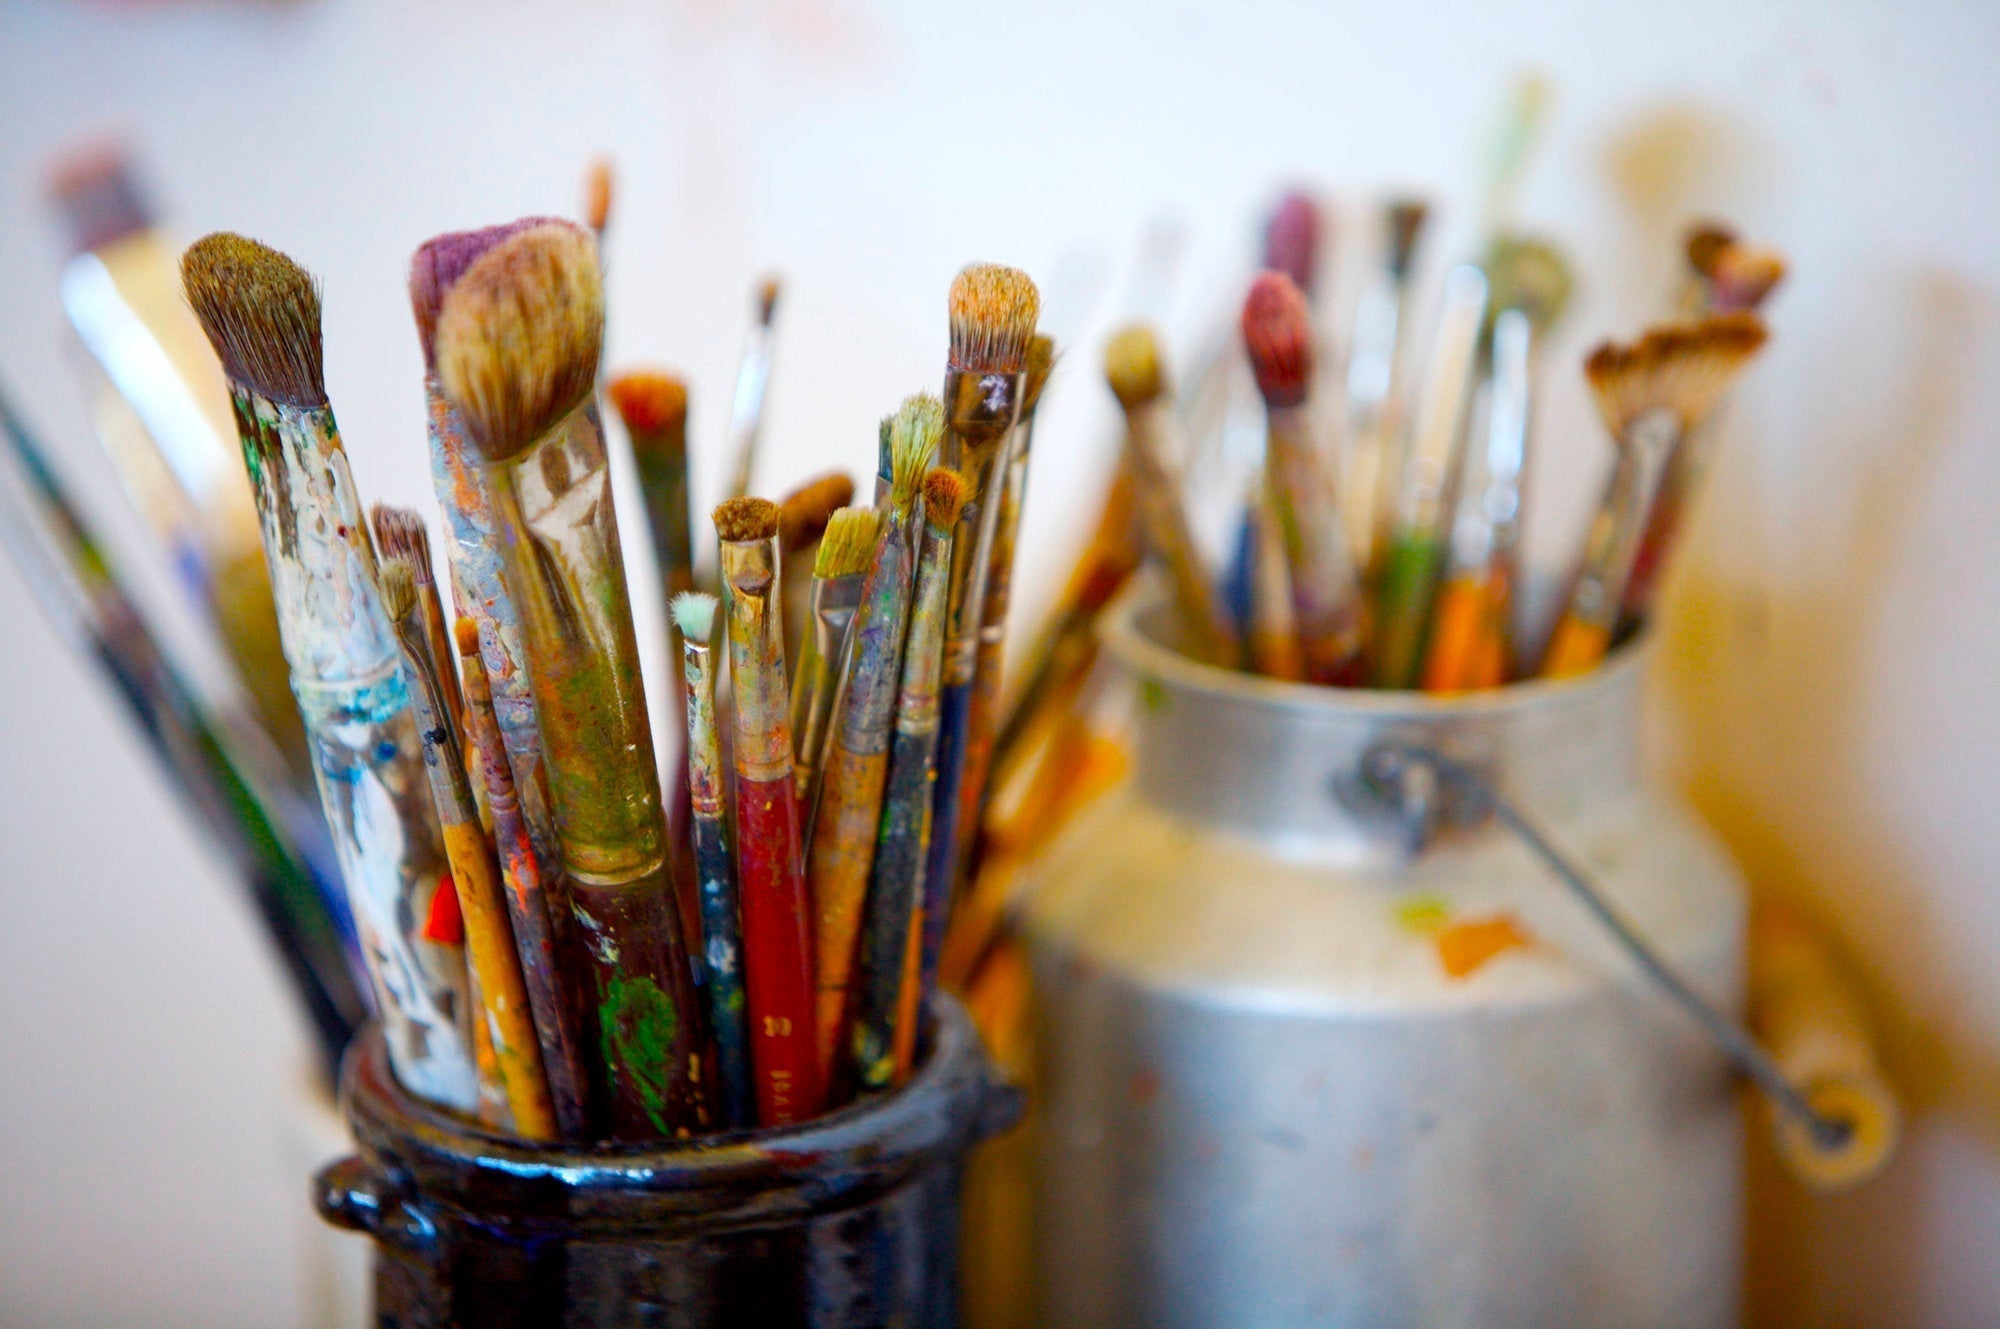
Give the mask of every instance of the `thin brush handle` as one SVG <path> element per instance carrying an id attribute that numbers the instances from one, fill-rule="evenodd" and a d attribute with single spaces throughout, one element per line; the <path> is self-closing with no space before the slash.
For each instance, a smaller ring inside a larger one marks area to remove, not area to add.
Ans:
<path id="1" fill-rule="evenodd" d="M 331 410 L 280 404 L 237 386 L 235 403 L 244 456 L 254 484 L 286 656 L 313 753 L 325 813 L 332 832 L 396 1075 L 413 1094 L 468 1113 L 478 1104 L 462 950 L 425 941 L 421 930 L 446 871 L 421 748 L 392 630 L 379 597 L 373 548 Z"/>
<path id="2" fill-rule="evenodd" d="M 1419 680 L 1434 596 L 1446 553 L 1445 540 L 1435 532 L 1411 530 L 1392 532 L 1386 545 L 1377 589 L 1378 609 L 1370 679 L 1375 687 L 1403 689 L 1416 686 Z"/>
<path id="3" fill-rule="evenodd" d="M 805 634 L 791 698 L 797 784 L 803 809 L 814 809 L 819 801 L 820 773 L 825 758 L 841 669 L 845 660 L 852 627 L 864 588 L 864 576 L 858 575 L 830 579 L 814 578 L 810 631 Z"/>
<path id="4" fill-rule="evenodd" d="M 759 1124 L 772 1127 L 809 1119 L 819 1111 L 825 1090 L 815 1031 L 812 935 L 787 720 L 781 628 L 773 598 L 779 581 L 776 535 L 762 540 L 721 543 L 721 574 L 726 587 L 730 662 L 735 691 L 733 756 L 738 868 L 753 1070 Z"/>
<path id="5" fill-rule="evenodd" d="M 605 1122 L 615 1138 L 643 1141 L 705 1126 L 709 1109 L 699 1056 L 701 1020 L 683 940 L 603 437 L 594 399 L 588 399 L 526 450 L 488 467 L 509 593 L 519 615 L 571 902 L 590 973 L 597 1059 L 607 1097 Z"/>
<path id="6" fill-rule="evenodd" d="M 968 735 L 973 686 L 970 681 L 946 683 L 941 693 L 935 760 L 932 822 L 924 872 L 923 924 L 920 981 L 926 991 L 934 987 L 943 942 L 949 923 L 953 873 L 956 867 L 961 783 L 964 770 L 964 748 Z"/>
<path id="7" fill-rule="evenodd" d="M 741 497 L 749 493 L 762 424 L 771 364 L 772 336 L 770 325 L 760 320 L 751 330 L 746 340 L 736 379 L 728 434 L 732 463 L 727 498 Z"/>
<path id="8" fill-rule="evenodd" d="M 1498 686 L 1503 681 L 1506 591 L 1484 569 L 1452 576 L 1443 585 L 1437 596 L 1422 682 L 1424 691 L 1449 694 Z"/>
<path id="9" fill-rule="evenodd" d="M 514 940 L 558 1130 L 564 1140 L 590 1139 L 588 1064 L 580 1033 L 580 1023 L 563 976 L 551 913 L 552 904 L 513 781 L 512 771 L 495 714 L 490 687 L 480 654 L 462 657 L 468 736 L 486 791 Z"/>
<path id="10" fill-rule="evenodd" d="M 1608 649 L 1648 512 L 1652 506 L 1666 460 L 1682 436 L 1677 417 L 1663 411 L 1640 418 L 1619 442 L 1618 456 L 1603 499 L 1589 529 L 1582 561 L 1544 658 L 1542 673 L 1550 677 L 1566 677 L 1587 671 L 1599 661 Z"/>
<path id="11" fill-rule="evenodd" d="M 715 686 L 709 642 L 683 641 L 683 674 L 688 734 L 687 760 L 692 820 L 691 826 L 700 893 L 710 1021 L 717 1049 L 721 1108 L 726 1126 L 739 1129 L 756 1124 L 735 864 L 728 844 L 724 800 L 726 796 L 715 703 Z"/>
<path id="12" fill-rule="evenodd" d="M 1277 518 L 1272 509 L 1267 487 L 1260 486 L 1249 508 L 1251 614 L 1248 635 L 1249 656 L 1253 669 L 1263 676 L 1297 682 L 1305 677 L 1305 662 L 1298 632 L 1288 564 Z"/>
<path id="13" fill-rule="evenodd" d="M 1145 541 L 1167 567 L 1189 655 L 1209 663 L 1234 668 L 1240 661 L 1240 646 L 1215 588 L 1214 580 L 1196 544 L 1181 496 L 1180 478 L 1168 463 L 1165 434 L 1168 427 L 1165 404 L 1155 401 L 1127 411 L 1127 457 L 1136 485 Z"/>
<path id="14" fill-rule="evenodd" d="M 921 539 L 909 635 L 902 662 L 895 725 L 863 936 L 863 958 L 852 1044 L 859 1083 L 874 1090 L 900 1083 L 896 1053 L 915 972 L 920 973 L 926 863 L 932 807 L 930 786 L 938 725 L 938 687 L 953 534 L 926 521 Z"/>
<path id="15" fill-rule="evenodd" d="M 1623 596 L 1618 630 L 1621 634 L 1635 631 L 1644 624 L 1656 600 L 1669 558 L 1678 541 L 1682 525 L 1706 473 L 1716 427 L 1716 416 L 1712 413 L 1686 433 L 1685 437 L 1672 449 L 1649 512 Z"/>
<path id="16" fill-rule="evenodd" d="M 1332 476 L 1311 433 L 1308 412 L 1302 407 L 1270 407 L 1266 461 L 1270 501 L 1288 561 L 1298 635 L 1308 681 L 1337 685 L 1355 682 L 1362 647 L 1360 586 L 1342 524 Z"/>

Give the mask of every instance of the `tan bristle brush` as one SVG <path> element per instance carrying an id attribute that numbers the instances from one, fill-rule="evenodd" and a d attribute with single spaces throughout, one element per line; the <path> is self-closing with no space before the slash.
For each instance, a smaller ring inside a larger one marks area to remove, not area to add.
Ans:
<path id="1" fill-rule="evenodd" d="M 1153 331 L 1145 326 L 1131 326 L 1115 334 L 1105 349 L 1104 366 L 1107 382 L 1126 417 L 1126 460 L 1136 481 L 1143 530 L 1150 547 L 1168 571 L 1190 656 L 1230 668 L 1239 664 L 1237 636 L 1224 611 L 1189 524 L 1169 435 L 1172 419 L 1165 372 Z"/>
<path id="2" fill-rule="evenodd" d="M 876 508 L 845 507 L 833 512 L 816 552 L 810 593 L 809 616 L 794 671 L 790 700 L 797 783 L 803 806 L 810 809 L 817 805 L 817 787 L 838 678 L 882 523 L 882 513 Z"/>
<path id="3" fill-rule="evenodd" d="M 1308 681 L 1335 685 L 1357 682 L 1361 653 L 1361 598 L 1352 552 L 1342 529 L 1338 497 L 1329 465 L 1313 434 L 1308 401 L 1314 357 L 1308 311 L 1303 295 L 1285 275 L 1267 271 L 1254 280 L 1243 309 L 1242 330 L 1255 378 L 1268 410 L 1267 464 L 1268 490 L 1285 544 L 1299 634 Z"/>
<path id="4" fill-rule="evenodd" d="M 590 161 L 585 174 L 583 211 L 585 224 L 601 247 L 608 226 L 614 198 L 614 172 L 609 156 L 599 156 Z"/>
<path id="5" fill-rule="evenodd" d="M 1676 309 L 1677 316 L 1683 318 L 1699 317 L 1707 312 L 1709 283 L 1713 272 L 1723 253 L 1738 242 L 1734 230 L 1718 222 L 1704 221 L 1690 226 L 1682 246 L 1687 269 Z"/>
<path id="6" fill-rule="evenodd" d="M 1569 677 L 1595 667 L 1610 645 L 1644 525 L 1669 457 L 1706 415 L 1767 338 L 1764 326 L 1754 314 L 1731 314 L 1653 329 L 1629 347 L 1606 342 L 1586 360 L 1586 373 L 1602 417 L 1618 448 L 1617 461 L 1604 499 L 1590 527 L 1582 563 L 1543 661 L 1542 674 L 1551 677 Z"/>
<path id="7" fill-rule="evenodd" d="M 817 550 L 832 514 L 852 501 L 856 487 L 851 477 L 841 472 L 830 472 L 807 481 L 779 500 L 779 531 L 782 617 L 787 660 L 800 660 L 803 640 L 809 631 L 810 592 Z"/>
<path id="8" fill-rule="evenodd" d="M 379 551 L 385 559 L 400 559 L 409 566 L 422 615 L 422 623 L 433 659 L 441 663 L 439 674 L 445 720 L 452 725 L 459 742 L 463 744 L 463 697 L 456 671 L 447 664 L 456 658 L 447 628 L 441 598 L 435 580 L 427 529 L 422 515 L 414 510 L 377 503 L 370 511 Z"/>

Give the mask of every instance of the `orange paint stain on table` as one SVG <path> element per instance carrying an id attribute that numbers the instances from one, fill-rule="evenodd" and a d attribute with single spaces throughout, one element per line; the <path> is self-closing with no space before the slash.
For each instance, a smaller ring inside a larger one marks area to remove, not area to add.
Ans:
<path id="1" fill-rule="evenodd" d="M 1439 930 L 1434 936 L 1439 959 L 1447 974 L 1454 979 L 1464 979 L 1501 954 L 1533 945 L 1533 938 L 1520 927 L 1511 915 L 1501 914 L 1487 918 L 1454 922 Z"/>

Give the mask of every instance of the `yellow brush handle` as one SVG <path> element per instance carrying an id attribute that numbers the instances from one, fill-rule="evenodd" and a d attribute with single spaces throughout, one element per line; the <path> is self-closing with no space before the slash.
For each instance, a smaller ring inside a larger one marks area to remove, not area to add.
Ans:
<path id="1" fill-rule="evenodd" d="M 1601 662 L 1608 648 L 1610 635 L 1608 628 L 1583 621 L 1572 614 L 1566 614 L 1558 623 L 1545 656 L 1542 671 L 1543 677 L 1554 678 L 1572 677 L 1588 672 Z"/>

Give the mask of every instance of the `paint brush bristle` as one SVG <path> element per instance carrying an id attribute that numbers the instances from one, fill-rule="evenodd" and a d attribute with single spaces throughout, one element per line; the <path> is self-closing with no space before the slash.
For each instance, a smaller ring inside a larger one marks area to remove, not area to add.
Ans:
<path id="1" fill-rule="evenodd" d="M 504 224 L 465 231 L 442 233 L 419 246 L 412 256 L 408 280 L 410 298 L 427 370 L 435 370 L 435 349 L 437 322 L 446 295 L 472 263 L 500 242 L 524 230 L 554 223 L 557 219 L 545 217 L 528 217 Z"/>
<path id="2" fill-rule="evenodd" d="M 1428 217 L 1428 205 L 1421 200 L 1403 199 L 1391 203 L 1388 210 L 1388 264 L 1391 274 L 1399 281 L 1407 279 L 1413 266 L 1416 247 Z"/>
<path id="3" fill-rule="evenodd" d="M 1303 190 L 1291 190 L 1284 195 L 1271 215 L 1265 230 L 1263 266 L 1267 269 L 1283 272 L 1305 293 L 1314 290 L 1321 220 L 1319 209 L 1313 198 Z"/>
<path id="4" fill-rule="evenodd" d="M 408 561 L 400 557 L 387 557 L 382 561 L 380 581 L 384 605 L 393 624 L 400 625 L 415 607 L 417 594 L 414 573 Z"/>
<path id="5" fill-rule="evenodd" d="M 686 641 L 705 646 L 710 642 L 719 601 L 717 596 L 708 593 L 691 591 L 677 594 L 672 600 L 670 610 L 675 627 Z"/>
<path id="6" fill-rule="evenodd" d="M 930 393 L 919 393 L 905 399 L 890 421 L 890 443 L 892 463 L 891 502 L 898 511 L 906 511 L 915 498 L 924 473 L 936 452 L 943 431 L 944 413 L 941 401 Z"/>
<path id="7" fill-rule="evenodd" d="M 759 283 L 757 294 L 757 322 L 760 327 L 769 328 L 773 323 L 782 288 L 781 279 L 775 274 L 767 274 Z"/>
<path id="8" fill-rule="evenodd" d="M 993 264 L 972 264 L 959 271 L 949 292 L 950 368 L 975 375 L 1021 373 L 1039 316 L 1039 294 L 1033 281 L 1021 270 Z"/>
<path id="9" fill-rule="evenodd" d="M 377 503 L 371 508 L 371 517 L 379 549 L 384 558 L 405 560 L 410 564 L 418 586 L 431 584 L 433 576 L 427 528 L 421 515 L 416 510 Z"/>
<path id="10" fill-rule="evenodd" d="M 1730 312 L 1756 311 L 1786 275 L 1786 260 L 1778 251 L 1739 243 L 1727 246 L 1715 259 L 1708 273 L 1711 289 L 1710 302 L 1717 311 Z"/>
<path id="11" fill-rule="evenodd" d="M 489 460 L 503 460 L 523 450 L 585 401 L 594 391 L 603 335 L 604 303 L 596 247 L 588 231 L 570 222 L 550 222 L 520 231 L 497 244 L 473 262 L 445 295 L 437 327 L 437 366 L 443 390 L 463 416 L 470 435 Z"/>
<path id="12" fill-rule="evenodd" d="M 1309 314 L 1304 297 L 1292 280 L 1282 273 L 1261 272 L 1252 283 L 1242 313 L 1242 331 L 1257 384 L 1268 405 L 1275 407 L 1294 407 L 1305 401 L 1312 372 L 1313 358 Z"/>
<path id="13" fill-rule="evenodd" d="M 814 575 L 822 580 L 864 574 L 870 566 L 880 530 L 881 514 L 873 507 L 843 507 L 831 514 L 816 555 Z"/>
<path id="14" fill-rule="evenodd" d="M 102 141 L 78 149 L 57 162 L 50 174 L 50 192 L 69 228 L 74 250 L 81 252 L 100 248 L 153 227 L 155 217 L 133 177 L 125 149 L 115 141 Z"/>
<path id="15" fill-rule="evenodd" d="M 779 504 L 780 551 L 788 555 L 797 553 L 822 538 L 835 511 L 846 506 L 854 496 L 855 486 L 851 477 L 841 472 L 831 472 L 807 482 L 783 498 Z"/>
<path id="16" fill-rule="evenodd" d="M 218 232 L 195 242 L 182 256 L 181 271 L 186 296 L 231 380 L 264 396 L 299 408 L 325 406 L 320 290 L 311 275 L 284 254 L 240 235 Z"/>
<path id="17" fill-rule="evenodd" d="M 471 617 L 461 616 L 454 621 L 453 630 L 455 644 L 458 653 L 462 658 L 475 659 L 480 656 L 480 636 L 477 621 Z"/>
<path id="18" fill-rule="evenodd" d="M 1768 338 L 1763 322 L 1754 314 L 1734 313 L 1713 316 L 1691 324 L 1671 324 L 1651 329 L 1634 344 L 1604 343 L 1586 360 L 1586 374 L 1605 423 L 1615 437 L 1622 438 L 1635 421 L 1655 412 L 1670 413 L 1684 430 L 1699 422 Z"/>
<path id="19" fill-rule="evenodd" d="M 1684 242 L 1684 251 L 1689 267 L 1696 273 L 1704 277 L 1712 276 L 1715 263 L 1725 251 L 1737 244 L 1736 234 L 1731 228 L 1715 222 L 1700 222 L 1691 227 Z"/>
<path id="20" fill-rule="evenodd" d="M 934 468 L 925 475 L 922 486 L 923 500 L 927 522 L 936 529 L 949 530 L 957 523 L 969 495 L 969 485 L 962 473 L 948 468 Z"/>
<path id="21" fill-rule="evenodd" d="M 761 498 L 743 497 L 724 501 L 713 510 L 712 521 L 720 540 L 726 543 L 756 542 L 768 539 L 777 533 L 779 521 L 779 509 L 776 503 Z"/>
<path id="22" fill-rule="evenodd" d="M 1027 356 L 1021 408 L 1023 416 L 1034 414 L 1057 359 L 1057 353 L 1053 338 L 1046 334 L 1037 333 L 1031 340 Z"/>
<path id="23" fill-rule="evenodd" d="M 684 451 L 686 437 L 684 428 L 688 402 L 687 388 L 683 380 L 672 374 L 654 371 L 630 371 L 612 378 L 607 385 L 607 395 L 624 424 L 633 449 L 638 452 L 657 450 Z"/>
<path id="24" fill-rule="evenodd" d="M 1137 409 L 1158 399 L 1166 387 L 1156 339 L 1150 327 L 1135 324 L 1116 333 L 1107 344 L 1104 356 L 1104 371 L 1111 390 L 1126 410 Z"/>
<path id="25" fill-rule="evenodd" d="M 614 194 L 614 173 L 610 159 L 606 156 L 598 156 L 588 164 L 585 175 L 583 212 L 585 224 L 593 232 L 602 233 L 608 225 Z"/>
<path id="26" fill-rule="evenodd" d="M 1485 267 L 1489 283 L 1488 324 L 1502 311 L 1516 308 L 1526 315 L 1535 333 L 1544 333 L 1557 322 L 1568 305 L 1574 287 L 1570 268 L 1561 250 L 1552 243 L 1526 236 L 1504 236 L 1494 239 Z"/>

